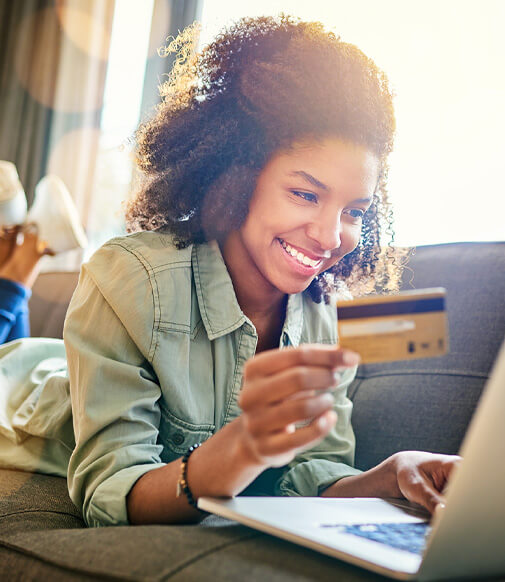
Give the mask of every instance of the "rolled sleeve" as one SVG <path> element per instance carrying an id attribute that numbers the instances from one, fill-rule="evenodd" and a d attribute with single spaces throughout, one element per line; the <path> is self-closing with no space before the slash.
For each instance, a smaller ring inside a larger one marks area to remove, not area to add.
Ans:
<path id="1" fill-rule="evenodd" d="M 346 371 L 342 376 L 341 382 L 334 393 L 335 401 L 334 409 L 338 416 L 336 424 L 324 440 L 313 448 L 297 456 L 288 466 L 282 477 L 277 482 L 275 490 L 277 495 L 286 496 L 318 496 L 328 487 L 339 479 L 361 473 L 358 469 L 354 468 L 355 439 L 351 424 L 352 403 L 347 396 L 347 390 L 355 375 L 356 367 Z"/>
<path id="2" fill-rule="evenodd" d="M 142 314 L 142 323 L 152 330 L 146 337 L 147 344 L 152 343 L 153 309 L 142 300 L 143 305 L 137 305 L 133 295 L 116 288 L 118 300 L 113 306 L 105 297 L 97 281 L 101 266 L 98 258 L 93 269 L 83 268 L 79 284 L 71 303 L 65 326 L 64 337 L 67 354 L 74 428 L 76 445 L 70 460 L 68 472 L 69 494 L 74 503 L 79 507 L 88 526 L 124 525 L 128 523 L 126 497 L 136 481 L 145 473 L 164 465 L 160 458 L 162 447 L 158 443 L 160 416 L 159 400 L 161 393 L 156 376 L 146 358 L 143 347 L 133 340 L 129 324 Z M 135 265 L 130 265 L 122 273 L 130 283 L 136 279 Z M 111 273 L 109 267 L 107 279 L 121 281 Z M 121 297 L 128 298 L 129 304 L 123 305 Z M 113 269 L 120 268 L 116 256 Z M 124 290 L 125 282 L 114 284 Z M 111 282 L 105 292 L 109 296 Z"/>

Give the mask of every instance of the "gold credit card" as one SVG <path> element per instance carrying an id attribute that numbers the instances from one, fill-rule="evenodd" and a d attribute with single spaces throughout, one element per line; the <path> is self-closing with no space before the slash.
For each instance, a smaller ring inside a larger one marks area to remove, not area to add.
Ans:
<path id="1" fill-rule="evenodd" d="M 352 300 L 339 302 L 337 306 L 339 346 L 358 352 L 362 363 L 371 363 L 441 356 L 448 351 L 448 329 L 445 300 L 446 292 L 444 288 L 434 288 L 408 291 L 393 295 L 373 295 Z"/>

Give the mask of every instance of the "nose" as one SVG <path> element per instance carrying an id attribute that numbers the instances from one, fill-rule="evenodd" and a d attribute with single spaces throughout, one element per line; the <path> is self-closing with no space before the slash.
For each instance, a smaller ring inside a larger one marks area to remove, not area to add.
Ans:
<path id="1" fill-rule="evenodd" d="M 330 213 L 326 211 L 325 213 L 321 213 L 316 220 L 312 222 L 307 226 L 306 233 L 308 237 L 315 241 L 322 250 L 327 251 L 332 251 L 339 248 L 342 243 L 341 239 L 342 229 L 341 215 L 340 212 L 332 212 Z"/>

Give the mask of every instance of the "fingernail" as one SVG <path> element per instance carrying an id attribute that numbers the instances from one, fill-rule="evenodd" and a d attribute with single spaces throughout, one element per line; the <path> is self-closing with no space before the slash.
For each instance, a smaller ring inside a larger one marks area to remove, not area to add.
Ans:
<path id="1" fill-rule="evenodd" d="M 341 376 L 339 372 L 335 371 L 333 373 L 333 377 L 334 387 L 336 387 L 340 384 L 341 378 Z"/>
<path id="2" fill-rule="evenodd" d="M 326 415 L 322 415 L 318 420 L 318 424 L 321 429 L 324 429 L 328 427 L 328 420 Z"/>
<path id="3" fill-rule="evenodd" d="M 324 392 L 320 397 L 321 401 L 326 404 L 331 405 L 333 405 L 335 401 L 335 400 L 331 392 Z"/>
<path id="4" fill-rule="evenodd" d="M 335 411 L 332 410 L 327 412 L 324 415 L 319 418 L 318 423 L 320 427 L 320 428 L 325 429 L 332 425 L 336 422 L 337 418 L 337 415 Z"/>
<path id="5" fill-rule="evenodd" d="M 349 366 L 354 366 L 359 364 L 360 359 L 359 355 L 354 352 L 346 351 L 342 353 L 342 361 L 344 365 Z"/>

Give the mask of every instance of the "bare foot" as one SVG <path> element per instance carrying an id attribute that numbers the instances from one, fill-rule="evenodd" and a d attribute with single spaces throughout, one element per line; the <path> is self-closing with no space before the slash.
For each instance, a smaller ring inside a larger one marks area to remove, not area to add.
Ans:
<path id="1" fill-rule="evenodd" d="M 0 277 L 19 283 L 26 287 L 31 288 L 34 283 L 39 271 L 41 257 L 48 254 L 54 254 L 47 247 L 44 242 L 39 240 L 36 230 L 29 227 L 28 228 L 18 229 L 17 235 L 14 239 L 14 243 L 11 253 L 5 261 L 0 267 Z"/>

